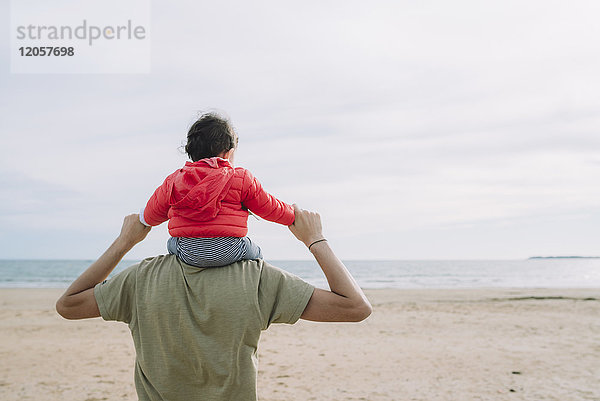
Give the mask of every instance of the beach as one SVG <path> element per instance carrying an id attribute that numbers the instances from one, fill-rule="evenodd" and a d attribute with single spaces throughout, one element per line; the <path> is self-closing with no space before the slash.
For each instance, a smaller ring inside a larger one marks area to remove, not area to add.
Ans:
<path id="1" fill-rule="evenodd" d="M 424 290 L 381 289 L 365 291 L 375 308 L 370 318 L 360 323 L 329 324 L 301 321 L 294 325 L 274 325 L 263 333 L 259 348 L 259 399 L 264 401 L 293 400 L 600 400 L 600 289 L 486 289 Z M 4 401 L 21 400 L 136 400 L 133 382 L 134 350 L 128 327 L 124 324 L 96 319 L 81 321 L 66 321 L 54 312 L 54 302 L 61 293 L 61 289 L 0 289 L 0 399 Z"/>

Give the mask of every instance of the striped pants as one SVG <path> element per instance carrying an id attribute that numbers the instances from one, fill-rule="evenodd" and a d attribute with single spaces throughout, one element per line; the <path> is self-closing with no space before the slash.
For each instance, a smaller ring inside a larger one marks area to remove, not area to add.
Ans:
<path id="1" fill-rule="evenodd" d="M 167 243 L 167 249 L 170 254 L 174 254 L 185 263 L 191 265 L 198 267 L 215 267 L 228 265 L 241 260 L 262 259 L 262 253 L 260 248 L 247 237 L 226 237 L 204 238 L 170 237 Z"/>

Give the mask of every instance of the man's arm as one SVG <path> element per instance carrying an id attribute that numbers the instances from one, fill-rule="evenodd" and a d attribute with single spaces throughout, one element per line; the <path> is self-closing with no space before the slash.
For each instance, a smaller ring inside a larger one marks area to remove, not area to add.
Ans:
<path id="1" fill-rule="evenodd" d="M 326 240 L 314 243 L 323 239 L 321 222 L 319 214 L 301 209 L 294 205 L 295 215 L 295 222 L 289 227 L 293 234 L 308 247 L 324 272 L 331 291 L 315 289 L 301 317 L 302 319 L 316 321 L 342 322 L 355 321 L 361 321 L 367 318 L 372 312 L 372 306 L 359 286 L 344 265 L 334 253 Z"/>
<path id="2" fill-rule="evenodd" d="M 56 309 L 59 314 L 67 319 L 81 319 L 85 318 L 100 317 L 100 312 L 94 294 L 94 287 L 105 279 L 114 269 L 127 252 L 133 248 L 133 246 L 144 239 L 150 230 L 150 227 L 147 227 L 140 223 L 138 214 L 133 214 L 125 217 L 120 235 L 116 239 L 97 261 L 96 261 L 71 284 L 65 292 L 58 300 L 56 304 Z"/>

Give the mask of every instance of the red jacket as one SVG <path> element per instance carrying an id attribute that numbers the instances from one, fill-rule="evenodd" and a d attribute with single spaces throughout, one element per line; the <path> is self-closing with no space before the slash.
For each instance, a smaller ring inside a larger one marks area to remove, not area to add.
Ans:
<path id="1" fill-rule="evenodd" d="M 235 168 L 225 159 L 214 157 L 193 162 L 186 162 L 185 166 L 168 176 L 160 187 L 158 187 L 148 202 L 143 212 L 143 221 L 152 227 L 169 220 L 168 226 L 170 235 L 176 237 L 245 237 L 248 231 L 247 225 L 248 210 L 267 220 L 285 225 L 291 225 L 294 221 L 294 211 L 291 205 L 286 204 L 264 191 L 258 180 L 246 169 L 239 167 Z"/>

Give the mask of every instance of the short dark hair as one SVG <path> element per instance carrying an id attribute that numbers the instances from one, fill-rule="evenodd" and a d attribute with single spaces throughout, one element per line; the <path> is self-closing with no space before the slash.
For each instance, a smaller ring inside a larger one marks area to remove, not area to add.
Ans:
<path id="1" fill-rule="evenodd" d="M 187 143 L 185 146 L 185 151 L 194 162 L 206 158 L 215 157 L 222 153 L 236 147 L 238 142 L 238 138 L 229 120 L 213 112 L 203 114 L 190 128 L 187 135 Z"/>

